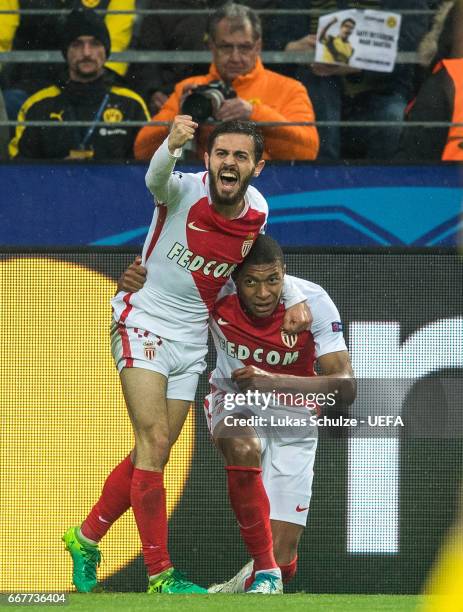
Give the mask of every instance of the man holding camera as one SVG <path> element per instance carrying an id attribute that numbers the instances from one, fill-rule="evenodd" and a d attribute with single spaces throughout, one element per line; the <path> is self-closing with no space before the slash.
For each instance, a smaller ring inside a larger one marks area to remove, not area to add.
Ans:
<path id="1" fill-rule="evenodd" d="M 266 69 L 260 59 L 262 44 L 262 27 L 257 13 L 248 7 L 233 3 L 228 4 L 214 12 L 209 23 L 208 36 L 213 61 L 207 74 L 189 78 L 179 83 L 160 111 L 153 117 L 153 121 L 171 121 L 181 111 L 189 115 L 192 90 L 205 85 L 213 85 L 195 92 L 195 97 L 209 98 L 204 103 L 210 102 L 210 118 L 219 121 L 238 119 L 259 122 L 313 122 L 315 118 L 311 102 L 303 85 L 297 81 Z M 264 158 L 272 160 L 313 160 L 317 156 L 319 144 L 318 134 L 315 126 L 277 126 L 263 128 L 265 140 Z M 136 159 L 150 159 L 167 135 L 168 128 L 160 126 L 145 126 L 138 134 L 134 147 Z M 206 148 L 207 138 L 211 128 L 203 124 L 199 129 L 195 145 L 198 158 L 202 158 Z M 196 117 L 202 122 L 208 117 L 203 116 Z"/>

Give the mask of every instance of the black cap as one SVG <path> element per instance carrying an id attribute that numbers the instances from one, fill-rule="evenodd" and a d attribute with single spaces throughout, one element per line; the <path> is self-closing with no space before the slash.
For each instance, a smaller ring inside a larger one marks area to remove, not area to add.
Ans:
<path id="1" fill-rule="evenodd" d="M 64 31 L 62 37 L 61 51 L 66 59 L 67 57 L 67 51 L 70 44 L 75 40 L 81 36 L 92 36 L 102 43 L 106 52 L 106 57 L 110 57 L 111 45 L 109 32 L 103 18 L 92 10 L 86 9 L 78 9 L 71 12 L 68 16 L 64 24 Z"/>

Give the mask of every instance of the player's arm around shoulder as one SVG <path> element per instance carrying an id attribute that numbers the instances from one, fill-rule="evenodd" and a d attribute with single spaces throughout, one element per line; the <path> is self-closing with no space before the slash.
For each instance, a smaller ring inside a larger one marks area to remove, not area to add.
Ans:
<path id="1" fill-rule="evenodd" d="M 116 291 L 116 295 L 121 291 L 133 293 L 142 289 L 146 281 L 147 275 L 147 269 L 142 264 L 142 256 L 136 256 L 135 260 L 131 263 L 118 280 Z"/>
<path id="2" fill-rule="evenodd" d="M 177 202 L 182 191 L 183 187 L 182 177 L 173 173 L 174 168 L 177 161 L 181 155 L 183 146 L 194 137 L 198 124 L 194 122 L 190 116 L 184 115 L 178 115 L 174 118 L 169 135 L 152 157 L 145 179 L 146 184 L 148 188 L 158 201 L 168 205 L 173 204 Z"/>
<path id="3" fill-rule="evenodd" d="M 307 302 L 306 297 L 300 289 L 292 276 L 285 274 L 284 278 L 282 298 L 286 309 L 283 324 L 283 329 L 289 333 L 299 333 L 309 328 L 313 319 L 312 314 Z"/>
<path id="4" fill-rule="evenodd" d="M 315 353 L 321 374 L 317 379 L 324 379 L 330 388 L 336 388 L 339 394 L 338 400 L 348 405 L 354 401 L 356 396 L 356 384 L 355 377 L 352 367 L 349 353 L 343 335 L 343 326 L 338 309 L 326 291 L 314 283 L 307 283 L 307 293 L 313 316 L 311 331 L 315 346 Z"/>
<path id="5" fill-rule="evenodd" d="M 326 291 L 317 284 L 287 275 L 292 282 L 304 296 L 311 310 L 313 318 L 311 326 L 311 332 L 315 347 L 314 356 L 317 360 L 322 375 L 316 376 L 308 376 L 292 375 L 290 367 L 287 374 L 278 374 L 266 372 L 254 366 L 248 366 L 234 372 L 233 377 L 241 388 L 255 389 L 263 392 L 273 390 L 288 393 L 320 393 L 326 395 L 334 393 L 337 401 L 346 406 L 354 402 L 356 395 L 356 383 L 349 355 L 342 331 L 342 324 L 338 310 Z"/>

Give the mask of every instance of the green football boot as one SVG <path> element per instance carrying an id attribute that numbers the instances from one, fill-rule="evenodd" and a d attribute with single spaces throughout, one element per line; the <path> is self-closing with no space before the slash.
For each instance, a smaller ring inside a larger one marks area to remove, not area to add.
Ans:
<path id="1" fill-rule="evenodd" d="M 187 594 L 192 593 L 198 594 L 201 593 L 207 593 L 207 590 L 187 580 L 183 574 L 173 568 L 170 568 L 157 576 L 150 579 L 147 591 L 149 593 Z"/>
<path id="2" fill-rule="evenodd" d="M 101 560 L 101 554 L 97 545 L 92 545 L 79 540 L 77 534 L 79 527 L 72 527 L 62 536 L 62 540 L 66 545 L 66 549 L 71 555 L 73 562 L 73 572 L 72 581 L 78 592 L 91 592 L 97 585 L 97 577 L 96 572 Z"/>

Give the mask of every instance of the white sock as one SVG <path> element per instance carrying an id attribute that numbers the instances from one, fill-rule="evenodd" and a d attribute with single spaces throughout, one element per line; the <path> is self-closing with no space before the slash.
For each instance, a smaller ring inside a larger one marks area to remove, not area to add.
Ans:
<path id="1" fill-rule="evenodd" d="M 77 531 L 78 538 L 84 543 L 94 546 L 98 546 L 98 542 L 90 539 L 83 535 L 80 528 Z"/>

